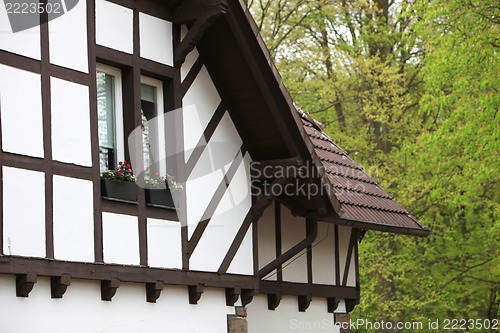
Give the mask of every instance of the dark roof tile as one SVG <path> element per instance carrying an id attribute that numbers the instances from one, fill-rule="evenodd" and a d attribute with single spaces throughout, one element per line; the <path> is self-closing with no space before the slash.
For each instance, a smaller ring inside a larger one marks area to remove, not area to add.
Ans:
<path id="1" fill-rule="evenodd" d="M 392 196 L 378 186 L 377 182 L 364 171 L 362 167 L 349 157 L 346 151 L 340 147 L 322 130 L 324 126 L 312 118 L 301 110 L 297 110 L 301 116 L 304 128 L 315 148 L 315 152 L 320 159 L 327 173 L 328 178 L 335 189 L 335 195 L 341 204 L 342 214 L 341 219 L 364 222 L 368 225 L 373 224 L 378 226 L 373 229 L 379 229 L 384 226 L 408 229 L 426 233 L 428 229 L 420 225 L 404 208 L 394 201 Z"/>

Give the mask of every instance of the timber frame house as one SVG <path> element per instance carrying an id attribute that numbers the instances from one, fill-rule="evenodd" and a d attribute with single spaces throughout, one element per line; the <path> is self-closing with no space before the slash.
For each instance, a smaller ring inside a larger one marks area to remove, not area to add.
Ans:
<path id="1" fill-rule="evenodd" d="M 65 15 L 49 19 L 46 13 L 39 14 L 41 25 L 0 37 L 0 116 L 1 126 L 0 303 L 6 311 L 2 326 L 17 332 L 61 332 L 78 318 L 88 318 L 94 310 L 103 313 L 98 319 L 70 329 L 74 332 L 103 331 L 113 323 L 122 325 L 120 332 L 154 331 L 199 332 L 231 332 L 240 324 L 251 332 L 285 332 L 291 330 L 290 320 L 312 323 L 350 312 L 359 303 L 358 242 L 366 230 L 425 236 L 431 231 L 417 222 L 355 162 L 322 131 L 324 127 L 294 105 L 272 61 L 244 0 L 84 0 L 67 2 Z M 175 209 L 148 204 L 145 189 L 138 186 L 136 201 L 111 200 L 102 196 L 101 179 L 102 165 L 114 165 L 123 159 L 144 165 L 145 155 L 131 156 L 131 149 L 144 143 L 126 138 L 154 114 L 166 114 L 181 109 L 179 126 L 148 132 L 149 153 L 174 143 L 182 149 L 175 160 L 178 178 L 183 184 Z M 61 310 L 59 322 L 33 323 L 14 320 L 15 312 L 30 316 L 38 311 L 48 317 Z M 6 9 L 0 8 L 1 31 L 11 31 Z M 277 193 L 264 191 L 273 187 L 290 190 Z M 283 175 L 283 170 L 301 170 L 301 173 Z M 111 118 L 100 115 L 112 107 Z M 211 163 L 217 166 L 211 170 L 202 169 Z"/>

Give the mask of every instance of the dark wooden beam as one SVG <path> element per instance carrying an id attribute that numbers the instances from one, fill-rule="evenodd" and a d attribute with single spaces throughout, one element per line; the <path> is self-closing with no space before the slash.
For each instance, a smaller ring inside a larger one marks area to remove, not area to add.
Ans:
<path id="1" fill-rule="evenodd" d="M 310 294 L 314 297 L 325 298 L 330 298 L 335 297 L 341 299 L 357 299 L 359 296 L 358 291 L 356 287 L 342 287 L 329 285 L 301 283 L 285 282 L 281 282 L 265 280 L 261 280 L 259 284 L 259 290 L 261 294 L 270 294 L 281 293 L 285 295 L 299 296 L 303 295 Z"/>
<path id="2" fill-rule="evenodd" d="M 302 251 L 312 244 L 316 239 L 318 231 L 318 223 L 316 219 L 307 219 L 306 224 L 310 225 L 309 228 L 310 234 L 303 240 L 294 246 L 278 258 L 277 258 L 268 264 L 259 271 L 259 278 L 263 278 L 283 264 Z"/>
<path id="3" fill-rule="evenodd" d="M 195 21 L 199 18 L 205 16 L 213 16 L 217 15 L 224 14 L 228 11 L 228 7 L 227 0 L 185 0 L 176 8 L 174 18 L 174 23 L 179 24 L 187 24 L 191 23 Z"/>

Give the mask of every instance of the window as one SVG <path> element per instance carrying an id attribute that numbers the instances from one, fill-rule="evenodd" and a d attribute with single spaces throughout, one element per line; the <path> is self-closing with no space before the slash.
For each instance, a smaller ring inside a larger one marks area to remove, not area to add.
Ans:
<path id="1" fill-rule="evenodd" d="M 146 179 L 154 177 L 156 173 L 163 175 L 166 173 L 165 148 L 165 129 L 163 113 L 163 94 L 162 81 L 157 80 L 147 77 L 141 76 L 141 108 L 142 130 L 144 158 L 144 168 L 145 172 L 144 176 Z"/>
<path id="2" fill-rule="evenodd" d="M 124 146 L 123 123 L 122 102 L 121 73 L 119 69 L 100 64 L 97 64 L 97 95 L 98 117 L 99 155 L 101 172 L 110 169 L 114 169 L 119 161 L 124 159 Z"/>

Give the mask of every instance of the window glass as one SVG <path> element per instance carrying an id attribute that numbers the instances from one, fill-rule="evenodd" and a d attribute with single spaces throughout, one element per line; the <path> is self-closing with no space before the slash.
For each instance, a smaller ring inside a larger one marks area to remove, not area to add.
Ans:
<path id="1" fill-rule="evenodd" d="M 98 64 L 96 73 L 97 89 L 98 132 L 99 144 L 99 160 L 101 172 L 110 169 L 116 168 L 117 162 L 124 160 L 123 121 L 121 95 L 121 73 L 119 69 L 100 64 Z"/>
<path id="2" fill-rule="evenodd" d="M 103 72 L 97 71 L 97 93 L 98 115 L 99 150 L 100 162 L 100 168 L 102 172 L 109 169 L 114 169 L 116 162 L 115 117 L 114 77 Z"/>
<path id="3" fill-rule="evenodd" d="M 145 178 L 154 178 L 157 173 L 165 176 L 165 155 L 164 132 L 163 117 L 158 117 L 163 114 L 162 93 L 162 82 L 160 81 L 145 77 L 142 77 L 141 92 L 141 113 L 143 145 L 144 156 Z"/>

